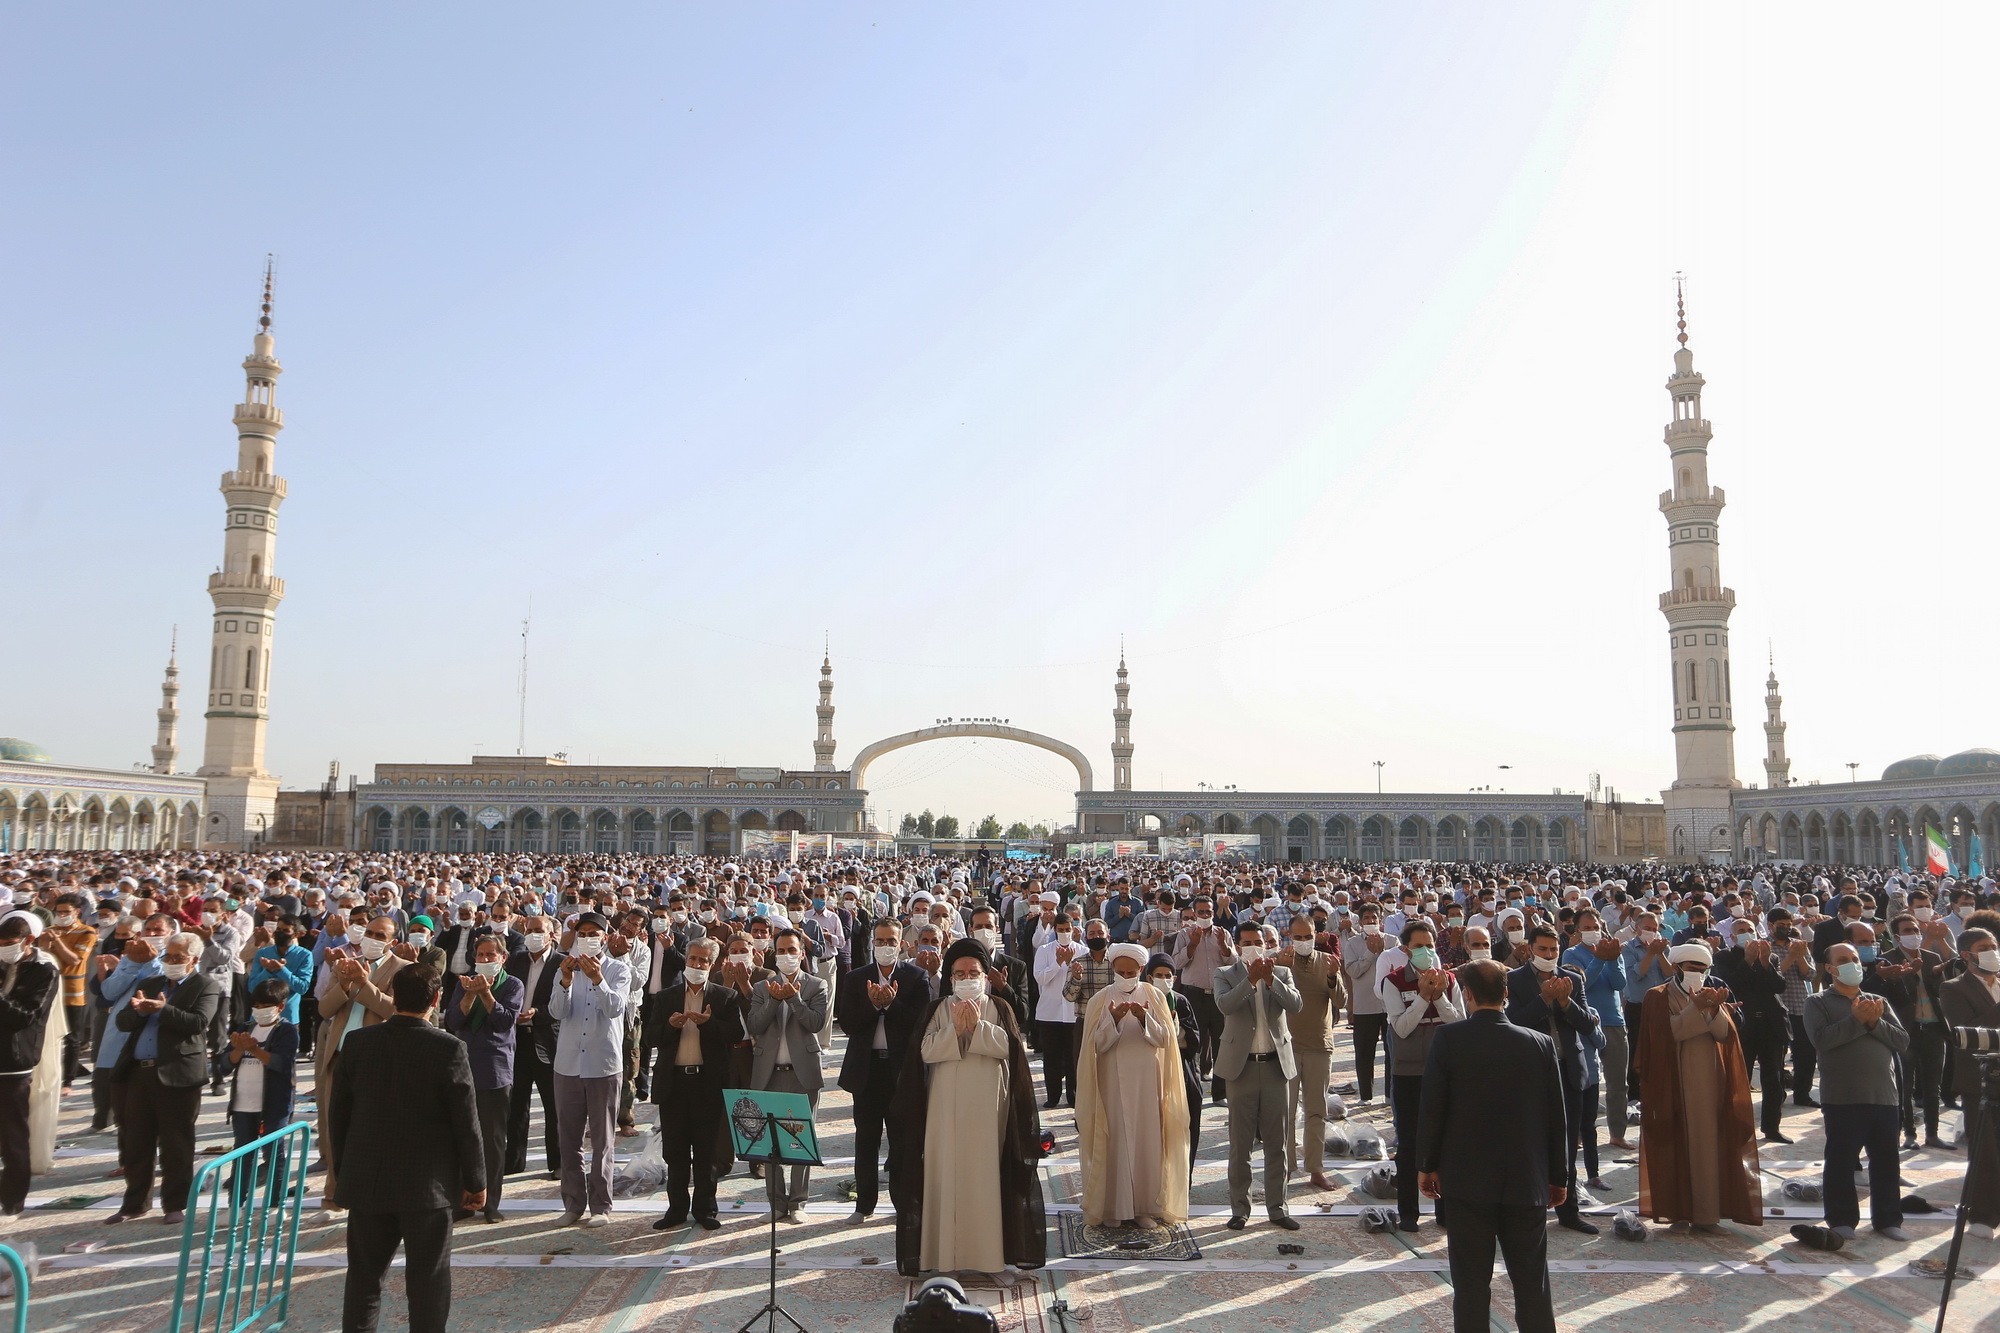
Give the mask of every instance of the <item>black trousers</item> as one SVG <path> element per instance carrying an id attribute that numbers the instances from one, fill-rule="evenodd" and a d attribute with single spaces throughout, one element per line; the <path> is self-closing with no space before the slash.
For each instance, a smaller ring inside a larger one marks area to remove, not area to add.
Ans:
<path id="1" fill-rule="evenodd" d="M 1052 1105 L 1061 1102 L 1066 1095 L 1073 1101 L 1076 1090 L 1076 1069 L 1075 1036 L 1078 1024 L 1038 1020 L 1036 1026 L 1038 1030 L 1046 1095 L 1045 1100 Z"/>
<path id="2" fill-rule="evenodd" d="M 1595 1130 L 1594 1122 L 1595 1092 L 1569 1087 L 1565 1078 L 1564 1085 L 1564 1105 L 1566 1122 L 1569 1129 L 1566 1165 L 1566 1184 L 1567 1193 L 1564 1203 L 1555 1210 L 1559 1218 L 1575 1218 L 1580 1216 L 1580 1207 L 1577 1196 L 1577 1162 L 1582 1140 L 1576 1131 L 1588 1108 L 1591 1116 L 1591 1133 Z"/>
<path id="3" fill-rule="evenodd" d="M 1766 1136 L 1780 1132 L 1786 1091 L 1785 1062 L 1790 1043 L 1790 1031 L 1778 1027 L 1746 1026 L 1741 1029 L 1743 1052 L 1747 1066 L 1755 1070 L 1761 1089 L 1761 1130 Z"/>
<path id="4" fill-rule="evenodd" d="M 1215 1002 L 1213 991 L 1192 987 L 1184 987 L 1183 992 L 1193 1004 L 1202 1039 L 1198 1056 L 1198 1072 L 1203 1077 L 1211 1077 L 1215 1055 L 1218 1049 L 1223 1025 L 1222 1016 Z M 1223 1080 L 1213 1079 L 1211 1092 L 1219 1097 L 1225 1093 Z"/>
<path id="5" fill-rule="evenodd" d="M 1384 1040 L 1387 1029 L 1387 1018 L 1385 1014 L 1352 1014 L 1352 1026 L 1358 1094 L 1364 1101 L 1373 1097 L 1377 1046 L 1387 1048 Z M 1385 1053 L 1385 1093 L 1390 1086 L 1387 1077 L 1387 1061 Z"/>
<path id="6" fill-rule="evenodd" d="M 1628 1101 L 1641 1101 L 1641 1092 L 1639 1070 L 1638 1045 L 1643 1009 L 1642 1004 L 1633 1004 L 1628 1002 L 1623 1004 L 1629 1041 L 1627 1067 L 1627 1091 Z M 1795 1018 L 1795 1024 L 1803 1021 Z"/>
<path id="7" fill-rule="evenodd" d="M 354 1208 L 347 1216 L 347 1269 L 343 1310 L 342 1333 L 376 1333 L 380 1310 L 382 1281 L 400 1242 L 405 1251 L 410 1333 L 445 1333 L 451 1304 L 450 1256 L 454 1209 L 445 1208 L 395 1212 L 377 1212 Z"/>
<path id="8" fill-rule="evenodd" d="M 1496 1245 L 1505 1262 L 1515 1297 L 1516 1325 L 1520 1333 L 1556 1333 L 1547 1259 L 1545 1211 L 1542 1207 L 1479 1203 L 1453 1198 L 1445 1202 L 1449 1270 L 1453 1288 L 1454 1333 L 1490 1333 L 1491 1285 Z"/>
<path id="9" fill-rule="evenodd" d="M 653 1086 L 660 1119 L 661 1146 L 667 1165 L 667 1215 L 710 1217 L 717 1215 L 715 1142 L 725 1125 L 720 1088 L 704 1087 L 679 1077 L 663 1059 L 654 1073 Z"/>
<path id="10" fill-rule="evenodd" d="M 866 1084 L 853 1099 L 852 1112 L 855 1136 L 856 1212 L 871 1214 L 879 1202 L 880 1153 L 887 1123 L 887 1117 L 897 1080 L 896 1062 L 888 1052 L 871 1054 Z M 1048 1048 L 1044 1046 L 1045 1062 Z"/>
<path id="11" fill-rule="evenodd" d="M 75 1006 L 64 1004 L 63 1009 L 65 1024 L 63 1047 L 62 1082 L 66 1088 L 88 1071 L 83 1059 L 84 1042 L 90 1026 L 88 1004 Z"/>
<path id="12" fill-rule="evenodd" d="M 120 1211 L 133 1215 L 150 1207 L 157 1155 L 162 1208 L 169 1212 L 185 1210 L 193 1177 L 196 1122 L 203 1088 L 200 1084 L 185 1088 L 162 1086 L 152 1065 L 133 1066 L 125 1080 L 120 1104 L 119 1159 L 125 1173 L 125 1192 Z"/>
<path id="13" fill-rule="evenodd" d="M 24 1207 L 30 1181 L 29 1091 L 31 1076 L 23 1075 L 0 1077 L 0 1210 L 8 1215 L 19 1214 Z"/>
<path id="14" fill-rule="evenodd" d="M 1878 1227 L 1900 1227 L 1903 1219 L 1899 1178 L 1900 1164 L 1897 1135 L 1898 1115 L 1896 1107 L 1870 1104 L 1824 1104 L 1823 1109 L 1826 1136 L 1823 1181 L 1824 1214 L 1827 1227 L 1856 1227 L 1859 1222 L 1859 1204 L 1854 1175 L 1859 1168 L 1861 1151 L 1867 1151 L 1869 1167 L 1871 1222 Z"/>
<path id="15" fill-rule="evenodd" d="M 1792 1076 L 1790 1090 L 1794 1104 L 1802 1104 L 1809 1098 L 1817 1066 L 1816 1049 L 1807 1034 L 1803 1015 L 1790 1015 Z"/>
<path id="16" fill-rule="evenodd" d="M 553 1067 L 528 1055 L 516 1060 L 509 1104 L 506 1171 L 511 1174 L 527 1171 L 528 1141 L 531 1124 L 531 1098 L 539 1091 L 544 1123 L 544 1143 L 546 1170 L 556 1171 L 560 1161 Z"/>
<path id="17" fill-rule="evenodd" d="M 1392 1075 L 1390 1079 L 1392 1120 L 1397 1138 L 1396 1173 L 1398 1212 L 1401 1221 L 1413 1226 L 1419 1221 L 1420 1211 L 1416 1158 L 1423 1079 L 1421 1075 Z"/>
<path id="18" fill-rule="evenodd" d="M 1898 1065 L 1900 1078 L 1901 1120 L 1905 1137 L 1914 1139 L 1916 1111 L 1921 1107 L 1926 1136 L 1936 1136 L 1940 1110 L 1940 1089 L 1943 1077 L 1946 1030 L 1942 1024 L 1921 1024 L 1908 1027 L 1910 1042 Z"/>

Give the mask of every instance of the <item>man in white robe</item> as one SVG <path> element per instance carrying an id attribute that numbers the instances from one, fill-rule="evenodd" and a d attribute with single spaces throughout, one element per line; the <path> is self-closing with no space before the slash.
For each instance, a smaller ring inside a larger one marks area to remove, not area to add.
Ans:
<path id="1" fill-rule="evenodd" d="M 1083 1180 L 1083 1210 L 1086 1222 L 1096 1226 L 1129 1224 L 1143 1231 L 1186 1220 L 1187 1183 L 1178 1165 L 1187 1160 L 1188 1110 L 1179 1059 L 1179 1030 L 1166 996 L 1141 978 L 1148 954 L 1137 944 L 1117 944 L 1107 951 L 1116 979 L 1090 999 L 1082 1025 L 1083 1057 L 1079 1063 L 1077 1123 Z"/>

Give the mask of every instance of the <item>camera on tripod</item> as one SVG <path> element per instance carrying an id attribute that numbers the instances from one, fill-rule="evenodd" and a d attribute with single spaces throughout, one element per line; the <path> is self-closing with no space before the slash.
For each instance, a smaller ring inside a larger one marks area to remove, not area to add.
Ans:
<path id="1" fill-rule="evenodd" d="M 1976 1054 L 2000 1054 L 2000 1029 L 1969 1027 L 1954 1027 L 1950 1029 L 1953 1040 L 1961 1050 Z"/>
<path id="2" fill-rule="evenodd" d="M 894 1333 L 996 1333 L 998 1326 L 996 1317 L 990 1309 L 968 1301 L 963 1287 L 951 1277 L 940 1275 L 925 1282 L 895 1320 L 893 1326 Z"/>

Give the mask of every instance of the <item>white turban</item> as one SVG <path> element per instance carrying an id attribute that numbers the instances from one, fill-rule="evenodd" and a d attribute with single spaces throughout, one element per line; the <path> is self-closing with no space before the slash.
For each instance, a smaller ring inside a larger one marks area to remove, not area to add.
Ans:
<path id="1" fill-rule="evenodd" d="M 24 920 L 28 924 L 31 938 L 38 937 L 44 927 L 39 917 L 32 913 L 24 910 L 17 910 L 8 913 L 4 916 L 0 916 L 0 925 L 4 925 L 7 921 L 18 918 Z"/>
<path id="2" fill-rule="evenodd" d="M 1143 971 L 1150 956 L 1147 950 L 1141 946 L 1129 943 L 1118 943 L 1110 946 L 1107 952 L 1107 962 L 1114 962 L 1121 957 L 1131 959 L 1136 962 Z"/>
<path id="3" fill-rule="evenodd" d="M 1684 962 L 1699 962 L 1706 965 L 1712 964 L 1712 953 L 1706 945 L 1690 941 L 1670 948 L 1667 955 L 1668 962 L 1677 967 Z"/>

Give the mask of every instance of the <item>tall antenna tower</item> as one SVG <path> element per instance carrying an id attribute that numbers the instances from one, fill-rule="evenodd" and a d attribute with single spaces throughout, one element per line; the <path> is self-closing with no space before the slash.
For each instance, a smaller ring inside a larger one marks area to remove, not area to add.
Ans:
<path id="1" fill-rule="evenodd" d="M 517 757 L 523 756 L 525 751 L 525 719 L 527 696 L 529 664 L 529 642 L 531 619 L 531 605 L 530 616 L 521 622 L 521 654 L 518 676 L 518 700 Z"/>

